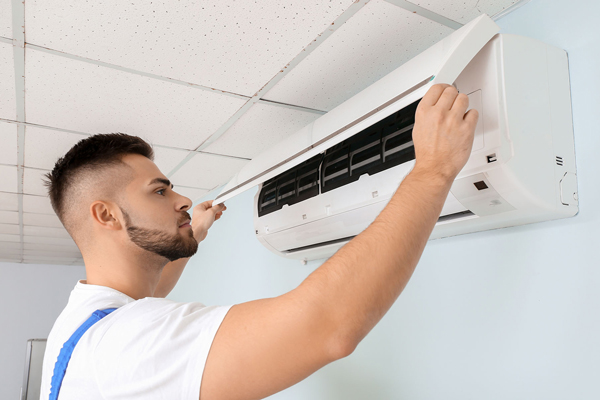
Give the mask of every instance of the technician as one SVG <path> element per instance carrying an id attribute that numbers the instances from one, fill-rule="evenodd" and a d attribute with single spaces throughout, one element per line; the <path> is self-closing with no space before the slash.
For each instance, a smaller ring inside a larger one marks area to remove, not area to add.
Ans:
<path id="1" fill-rule="evenodd" d="M 177 282 L 187 262 L 226 207 L 205 202 L 196 206 L 190 219 L 191 200 L 176 193 L 166 176 L 154 165 L 152 148 L 140 138 L 123 134 L 100 134 L 82 140 L 60 158 L 46 180 L 53 209 L 83 254 L 87 279 L 79 281 L 49 335 L 43 365 L 41 399 L 79 400 L 122 399 L 248 400 L 264 398 L 299 382 L 327 364 L 350 355 L 398 298 L 411 276 L 437 220 L 453 181 L 470 156 L 478 113 L 468 109 L 468 98 L 449 85 L 433 85 L 418 106 L 413 134 L 416 157 L 415 166 L 376 220 L 287 294 L 230 306 L 206 306 L 198 302 L 182 303 L 164 299 Z"/>

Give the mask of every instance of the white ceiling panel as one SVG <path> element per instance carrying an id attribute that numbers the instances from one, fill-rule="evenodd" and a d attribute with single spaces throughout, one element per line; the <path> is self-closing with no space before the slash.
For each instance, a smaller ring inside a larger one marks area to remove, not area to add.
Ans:
<path id="1" fill-rule="evenodd" d="M 42 125 L 94 134 L 99 133 L 122 132 L 139 136 L 152 143 L 187 149 L 196 148 L 234 114 L 244 104 L 244 100 L 112 69 L 38 51 L 26 49 L 26 80 L 27 100 L 26 105 L 27 121 Z"/>
<path id="2" fill-rule="evenodd" d="M 7 211 L 18 211 L 18 195 L 15 193 L 0 193 L 0 210 Z"/>
<path id="3" fill-rule="evenodd" d="M 7 192 L 16 193 L 18 192 L 17 179 L 17 167 L 0 165 L 0 192 Z"/>
<path id="4" fill-rule="evenodd" d="M 24 243 L 23 248 L 26 250 L 48 251 L 55 252 L 76 253 L 80 250 L 74 245 L 58 245 L 54 244 L 32 243 Z"/>
<path id="5" fill-rule="evenodd" d="M 436 0 L 410 0 L 410 2 L 428 10 L 432 11 L 445 17 L 460 23 L 465 24 L 484 13 L 492 16 L 501 12 L 519 2 L 521 0 L 464 0 L 458 1 Z"/>
<path id="6" fill-rule="evenodd" d="M 5 234 L 20 235 L 20 229 L 19 225 L 13 224 L 6 224 L 0 223 L 0 234 Z"/>
<path id="7" fill-rule="evenodd" d="M 174 191 L 180 194 L 189 198 L 193 202 L 197 200 L 209 192 L 209 190 L 203 189 L 191 188 L 178 186 L 174 186 Z"/>
<path id="8" fill-rule="evenodd" d="M 24 225 L 24 235 L 37 236 L 46 237 L 67 238 L 71 238 L 67 231 L 63 228 L 48 227 L 30 226 Z"/>
<path id="9" fill-rule="evenodd" d="M 328 111 L 400 66 L 451 33 L 452 29 L 381 0 L 373 0 L 352 17 L 300 63 L 264 96 L 267 99 Z"/>
<path id="10" fill-rule="evenodd" d="M 23 209 L 25 213 L 48 214 L 58 219 L 53 209 L 52 208 L 50 200 L 48 196 L 45 193 L 43 196 L 23 195 Z"/>
<path id="11" fill-rule="evenodd" d="M 7 224 L 19 224 L 18 212 L 14 211 L 0 211 L 0 223 Z"/>
<path id="12" fill-rule="evenodd" d="M 189 150 L 181 150 L 171 149 L 153 146 L 155 157 L 154 162 L 163 174 L 167 174 L 174 168 L 189 154 Z"/>
<path id="13" fill-rule="evenodd" d="M 43 170 L 27 168 L 24 168 L 23 187 L 23 192 L 26 194 L 42 196 L 47 196 L 47 189 L 44 185 L 43 180 L 45 179 L 44 175 L 48 173 L 48 170 Z"/>
<path id="14" fill-rule="evenodd" d="M 16 98 L 14 69 L 13 46 L 6 43 L 0 42 L 0 118 L 16 120 Z"/>
<path id="15" fill-rule="evenodd" d="M 229 0 L 202 2 L 191 0 L 169 0 L 157 2 L 147 2 L 142 0 L 101 2 L 85 1 L 66 3 L 60 0 L 27 0 L 26 14 L 28 42 L 57 50 L 138 70 L 241 94 L 252 95 L 263 86 L 323 31 L 346 9 L 352 4 L 353 0 L 320 1 L 316 0 L 290 0 L 283 2 L 275 0 L 244 2 Z"/>
<path id="16" fill-rule="evenodd" d="M 16 124 L 0 122 L 0 164 L 6 164 L 17 165 L 17 126 Z"/>
<path id="17" fill-rule="evenodd" d="M 48 244 L 53 245 L 51 244 L 66 246 L 75 246 L 75 242 L 70 238 L 56 238 L 37 236 L 24 235 L 23 239 L 24 243 L 31 243 Z"/>
<path id="18" fill-rule="evenodd" d="M 260 103 L 256 103 L 228 130 L 215 142 L 205 149 L 208 152 L 230 155 L 240 157 L 252 158 L 267 148 L 291 135 L 319 117 L 320 115 L 314 113 Z"/>
<path id="19" fill-rule="evenodd" d="M 228 182 L 232 176 L 240 170 L 248 161 L 234 158 L 213 155 L 202 153 L 198 153 L 184 165 L 170 178 L 174 185 L 180 185 L 207 189 L 211 189 Z"/>
<path id="20" fill-rule="evenodd" d="M 0 36 L 8 38 L 12 38 L 12 4 L 11 6 L 12 0 L 0 0 Z"/>
<path id="21" fill-rule="evenodd" d="M 14 246 L 19 246 L 19 242 L 21 241 L 20 235 L 6 234 L 0 234 L 0 242 L 10 242 L 14 244 Z"/>
<path id="22" fill-rule="evenodd" d="M 62 224 L 56 215 L 51 215 L 30 213 L 24 212 L 23 215 L 23 221 L 24 225 L 33 226 L 43 227 L 58 228 L 63 228 Z"/>
<path id="23" fill-rule="evenodd" d="M 86 136 L 76 134 L 30 126 L 26 126 L 25 135 L 24 166 L 49 170 L 53 169 L 56 162 L 59 158 L 63 156 L 79 141 L 86 138 Z"/>

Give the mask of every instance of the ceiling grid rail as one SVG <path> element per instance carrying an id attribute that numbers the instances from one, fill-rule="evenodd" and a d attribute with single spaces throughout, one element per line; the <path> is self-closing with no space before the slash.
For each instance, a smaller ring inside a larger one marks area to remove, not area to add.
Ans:
<path id="1" fill-rule="evenodd" d="M 457 30 L 464 25 L 457 22 L 410 2 L 405 0 L 384 0 L 389 3 L 397 6 L 411 12 L 419 15 L 446 26 L 452 29 Z"/>
<path id="2" fill-rule="evenodd" d="M 14 69 L 15 77 L 16 106 L 17 132 L 17 191 L 19 232 L 20 240 L 19 244 L 20 250 L 20 262 L 24 263 L 24 235 L 23 212 L 23 194 L 24 160 L 25 126 L 23 123 L 25 120 L 25 8 L 23 0 L 12 0 L 12 20 Z"/>
<path id="3" fill-rule="evenodd" d="M 216 131 L 208 138 L 194 150 L 199 151 L 207 147 L 218 139 L 238 120 L 273 87 L 291 71 L 295 67 L 310 54 L 348 20 L 367 4 L 371 0 L 357 0 L 343 12 L 323 31 L 286 65 L 282 67 L 280 71 L 256 93 L 231 117 Z M 166 175 L 170 178 L 196 154 L 191 153 Z M 285 103 L 280 103 L 277 105 L 282 105 Z M 272 104 L 271 101 L 266 103 Z"/>

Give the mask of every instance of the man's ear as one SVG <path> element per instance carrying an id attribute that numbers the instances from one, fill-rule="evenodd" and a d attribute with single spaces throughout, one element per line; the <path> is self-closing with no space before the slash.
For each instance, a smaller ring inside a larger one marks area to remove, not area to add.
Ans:
<path id="1" fill-rule="evenodd" d="M 90 207 L 90 211 L 94 225 L 99 224 L 100 227 L 111 230 L 119 230 L 123 228 L 123 224 L 121 223 L 123 216 L 118 206 L 111 202 L 102 201 L 98 200 L 93 202 Z"/>

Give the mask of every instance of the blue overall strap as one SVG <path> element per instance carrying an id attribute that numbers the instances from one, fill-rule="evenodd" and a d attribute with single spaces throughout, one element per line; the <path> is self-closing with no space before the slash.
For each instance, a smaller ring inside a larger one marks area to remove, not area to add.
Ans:
<path id="1" fill-rule="evenodd" d="M 116 309 L 115 307 L 102 310 L 96 310 L 73 334 L 64 344 L 60 351 L 53 373 L 53 376 L 51 381 L 50 400 L 57 400 L 58 396 L 67 367 L 74 349 L 82 336 L 89 328 Z"/>

